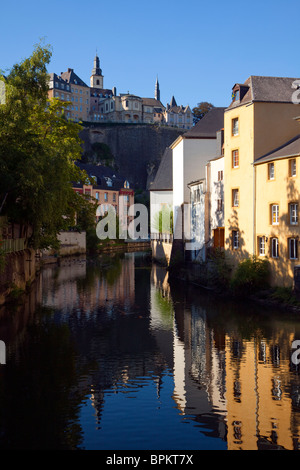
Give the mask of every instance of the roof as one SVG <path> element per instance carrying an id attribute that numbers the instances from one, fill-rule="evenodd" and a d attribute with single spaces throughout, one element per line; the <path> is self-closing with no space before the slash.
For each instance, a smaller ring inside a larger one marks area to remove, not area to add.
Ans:
<path id="1" fill-rule="evenodd" d="M 142 104 L 146 106 L 152 106 L 157 108 L 161 108 L 163 109 L 165 108 L 161 101 L 157 100 L 154 98 L 142 98 Z"/>
<path id="2" fill-rule="evenodd" d="M 168 190 L 172 191 L 173 187 L 172 174 L 172 152 L 171 148 L 167 147 L 162 157 L 160 165 L 158 169 L 154 180 L 150 187 L 150 191 L 155 190 Z"/>
<path id="3" fill-rule="evenodd" d="M 170 104 L 170 108 L 171 107 L 177 106 L 177 103 L 174 97 L 175 96 L 172 96 Z"/>
<path id="4" fill-rule="evenodd" d="M 185 113 L 190 109 L 188 105 L 184 107 L 185 106 L 180 105 L 180 106 L 175 105 L 177 106 L 168 107 L 167 110 L 168 113 Z"/>
<path id="5" fill-rule="evenodd" d="M 73 69 L 70 68 L 69 67 L 67 72 L 63 72 L 61 73 L 61 77 L 66 81 L 71 84 L 73 84 L 81 86 L 88 87 L 83 80 L 80 79 Z"/>
<path id="6" fill-rule="evenodd" d="M 216 134 L 220 129 L 224 128 L 224 112 L 226 108 L 220 107 L 213 107 L 200 121 L 182 136 L 184 138 L 216 138 Z"/>
<path id="7" fill-rule="evenodd" d="M 242 84 L 235 84 L 233 88 L 238 86 L 243 88 L 243 92 L 241 95 L 241 99 L 236 101 L 232 101 L 228 108 L 229 109 L 251 102 L 269 102 L 292 103 L 293 94 L 297 87 L 293 86 L 293 83 L 300 78 L 280 77 L 251 76 Z"/>
<path id="8" fill-rule="evenodd" d="M 55 73 L 50 73 L 48 74 L 49 80 L 50 81 L 58 81 L 62 83 L 67 83 L 66 80 L 65 80 L 60 76 Z"/>
<path id="9" fill-rule="evenodd" d="M 114 170 L 112 168 L 101 165 L 86 164 L 81 162 L 76 162 L 76 164 L 81 170 L 85 170 L 89 177 L 96 177 L 97 181 L 96 187 L 100 189 L 109 189 L 113 190 L 113 189 L 117 190 L 123 188 L 124 182 L 126 178 L 123 177 Z M 112 181 L 112 186 L 108 186 L 106 177 Z"/>
<path id="10" fill-rule="evenodd" d="M 271 161 L 278 159 L 292 157 L 296 156 L 300 156 L 300 134 L 295 137 L 280 147 L 259 158 L 255 161 L 255 164 L 259 164 Z"/>
<path id="11" fill-rule="evenodd" d="M 90 96 L 94 97 L 96 93 L 97 98 L 98 97 L 105 97 L 106 95 L 108 96 L 112 96 L 113 94 L 112 90 L 110 89 L 102 89 L 98 88 L 90 87 Z"/>

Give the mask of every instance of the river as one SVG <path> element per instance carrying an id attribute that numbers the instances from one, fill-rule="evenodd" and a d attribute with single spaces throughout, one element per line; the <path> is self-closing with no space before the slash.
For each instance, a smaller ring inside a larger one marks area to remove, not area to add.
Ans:
<path id="1" fill-rule="evenodd" d="M 167 270 L 152 263 L 147 253 L 126 253 L 92 260 L 79 258 L 44 267 L 30 293 L 20 301 L 0 308 L 0 338 L 6 344 L 6 363 L 0 365 L 0 449 L 170 450 L 213 450 L 298 449 L 300 426 L 300 383 L 299 366 L 292 361 L 292 342 L 300 338 L 300 319 L 290 314 L 244 302 L 226 301 L 196 287 L 177 281 L 169 282 Z"/>

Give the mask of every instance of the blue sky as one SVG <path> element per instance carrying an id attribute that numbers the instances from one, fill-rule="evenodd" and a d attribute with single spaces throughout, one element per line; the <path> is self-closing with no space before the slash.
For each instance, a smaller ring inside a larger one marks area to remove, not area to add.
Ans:
<path id="1" fill-rule="evenodd" d="M 104 87 L 111 88 L 116 85 L 117 93 L 129 92 L 144 97 L 154 97 L 155 80 L 158 74 L 163 104 L 169 103 L 173 94 L 178 104 L 194 106 L 201 101 L 208 101 L 217 106 L 227 106 L 230 101 L 232 86 L 238 82 L 243 82 L 251 75 L 300 77 L 300 66 L 298 45 L 299 19 L 299 7 L 296 1 L 258 0 L 237 2 L 213 0 L 116 0 L 112 2 L 97 0 L 91 2 L 63 0 L 18 0 L 14 1 L 2 0 L 0 12 L 0 69 L 5 70 L 31 54 L 35 45 L 43 37 L 45 43 L 51 44 L 53 51 L 49 72 L 60 73 L 70 67 L 88 84 L 95 54 L 97 48 L 104 79 Z"/>

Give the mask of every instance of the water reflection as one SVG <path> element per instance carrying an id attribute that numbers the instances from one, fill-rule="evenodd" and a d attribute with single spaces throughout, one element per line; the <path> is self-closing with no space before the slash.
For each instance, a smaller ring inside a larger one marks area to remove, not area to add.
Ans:
<path id="1" fill-rule="evenodd" d="M 96 260 L 78 259 L 64 262 L 61 266 L 45 266 L 31 293 L 22 303 L 7 306 L 0 311 L 0 337 L 8 346 L 8 363 L 0 368 L 0 448 L 58 449 L 298 449 L 300 417 L 300 392 L 299 369 L 291 362 L 292 342 L 300 337 L 300 321 L 281 312 L 269 311 L 242 302 L 234 303 L 217 298 L 193 286 L 169 280 L 165 269 L 149 263 L 147 255 L 142 253 L 130 253 Z"/>

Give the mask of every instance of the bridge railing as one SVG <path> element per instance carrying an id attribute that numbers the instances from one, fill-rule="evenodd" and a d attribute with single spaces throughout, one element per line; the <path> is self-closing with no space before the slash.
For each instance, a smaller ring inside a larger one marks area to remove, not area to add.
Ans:
<path id="1" fill-rule="evenodd" d="M 167 233 L 151 233 L 151 240 L 155 240 L 160 241 L 166 243 L 173 243 L 173 234 Z"/>

